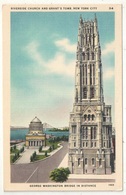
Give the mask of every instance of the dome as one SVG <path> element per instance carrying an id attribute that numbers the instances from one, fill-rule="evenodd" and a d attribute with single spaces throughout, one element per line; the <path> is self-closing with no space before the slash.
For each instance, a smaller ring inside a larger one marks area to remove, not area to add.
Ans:
<path id="1" fill-rule="evenodd" d="M 36 117 L 30 122 L 33 123 L 41 123 L 41 121 Z"/>

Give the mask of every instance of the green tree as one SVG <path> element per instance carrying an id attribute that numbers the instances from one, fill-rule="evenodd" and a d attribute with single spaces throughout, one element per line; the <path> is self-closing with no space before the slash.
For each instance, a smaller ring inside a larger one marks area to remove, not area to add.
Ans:
<path id="1" fill-rule="evenodd" d="M 51 170 L 50 176 L 51 180 L 57 182 L 65 182 L 67 180 L 70 173 L 70 172 L 69 168 L 64 168 L 60 167 L 62 168 L 57 168 L 52 171 Z"/>
<path id="2" fill-rule="evenodd" d="M 43 151 L 42 150 L 42 146 L 39 147 L 39 152 Z"/>
<path id="3" fill-rule="evenodd" d="M 45 151 L 45 155 L 47 158 L 47 151 Z"/>
<path id="4" fill-rule="evenodd" d="M 33 156 L 30 156 L 30 162 L 33 162 Z"/>
<path id="5" fill-rule="evenodd" d="M 52 151 L 52 147 L 50 145 L 49 151 L 51 152 Z"/>
<path id="6" fill-rule="evenodd" d="M 16 150 L 16 145 L 14 145 L 14 150 Z"/>

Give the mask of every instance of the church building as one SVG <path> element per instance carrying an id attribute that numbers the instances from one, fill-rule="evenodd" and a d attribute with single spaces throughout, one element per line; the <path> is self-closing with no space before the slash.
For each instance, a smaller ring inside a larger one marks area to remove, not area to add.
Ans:
<path id="1" fill-rule="evenodd" d="M 46 144 L 46 136 L 43 132 L 43 125 L 41 121 L 36 117 L 30 122 L 29 128 L 29 132 L 26 136 L 26 147 L 36 147 L 45 146 Z"/>
<path id="2" fill-rule="evenodd" d="M 102 73 L 101 51 L 98 24 L 96 14 L 94 18 L 95 19 L 88 21 L 83 20 L 80 16 L 78 35 L 78 39 L 76 55 L 75 80 L 75 99 L 72 112 L 70 114 L 69 133 L 69 148 L 68 163 L 71 173 L 76 174 L 111 174 L 114 169 L 114 160 L 112 138 L 112 124 L 111 109 L 111 105 L 106 105 L 104 101 Z"/>

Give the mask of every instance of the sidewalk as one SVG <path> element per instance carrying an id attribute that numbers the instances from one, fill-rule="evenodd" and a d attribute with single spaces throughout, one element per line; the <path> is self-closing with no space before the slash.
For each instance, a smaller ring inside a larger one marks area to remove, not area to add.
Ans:
<path id="1" fill-rule="evenodd" d="M 19 160 L 18 158 L 14 164 L 23 164 L 30 163 L 30 158 L 32 154 L 36 151 L 36 154 L 39 155 L 43 155 L 46 153 L 44 152 L 39 153 L 38 148 L 29 148 L 28 150 L 26 147 L 23 153 L 20 153 L 20 155 Z M 60 146 L 60 147 L 54 150 L 50 153 L 47 154 L 50 156 L 52 156 L 54 154 L 64 146 Z M 48 150 L 49 148 L 49 146 L 44 147 L 43 145 L 43 150 Z M 19 149 L 23 146 L 18 145 L 18 149 Z"/>
<path id="2" fill-rule="evenodd" d="M 67 153 L 62 161 L 58 167 L 58 168 L 62 167 L 67 168 L 68 166 L 68 153 Z"/>

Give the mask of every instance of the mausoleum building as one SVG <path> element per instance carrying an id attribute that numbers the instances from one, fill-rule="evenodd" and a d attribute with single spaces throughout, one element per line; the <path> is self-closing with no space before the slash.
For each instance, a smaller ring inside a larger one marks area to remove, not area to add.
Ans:
<path id="1" fill-rule="evenodd" d="M 45 146 L 46 144 L 46 136 L 43 132 L 43 125 L 41 121 L 36 117 L 30 122 L 29 128 L 29 132 L 26 136 L 26 147 L 36 147 Z"/>

